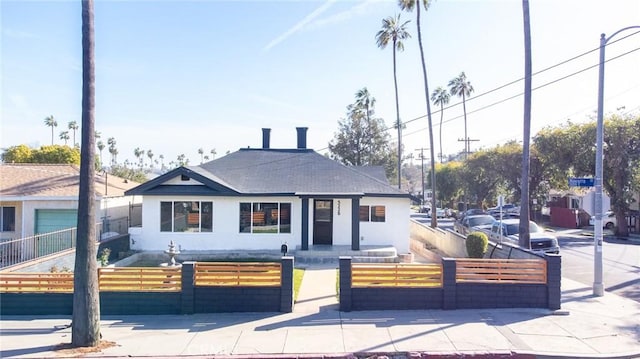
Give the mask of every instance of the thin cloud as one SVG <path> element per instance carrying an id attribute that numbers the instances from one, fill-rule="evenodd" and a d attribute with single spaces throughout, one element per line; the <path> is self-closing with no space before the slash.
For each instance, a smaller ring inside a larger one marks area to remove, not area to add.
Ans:
<path id="1" fill-rule="evenodd" d="M 346 10 L 322 19 L 317 20 L 312 22 L 307 28 L 311 29 L 315 29 L 338 23 L 344 22 L 349 20 L 357 16 L 360 16 L 366 13 L 367 9 L 376 3 L 380 3 L 380 0 L 364 0 L 359 3 Z"/>
<path id="2" fill-rule="evenodd" d="M 305 24 L 306 25 L 319 16 L 332 6 L 336 0 L 328 0 L 292 27 L 266 45 L 263 51 L 268 51 L 272 48 L 285 40 L 292 35 L 304 28 Z"/>
<path id="3" fill-rule="evenodd" d="M 40 37 L 35 34 L 28 32 L 19 30 L 7 29 L 3 29 L 3 31 L 2 31 L 4 35 L 10 38 L 19 39 L 37 39 Z"/>

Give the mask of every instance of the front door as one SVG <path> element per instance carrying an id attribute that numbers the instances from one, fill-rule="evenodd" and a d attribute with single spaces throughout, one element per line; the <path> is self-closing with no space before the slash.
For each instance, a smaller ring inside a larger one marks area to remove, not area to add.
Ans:
<path id="1" fill-rule="evenodd" d="M 332 234 L 333 230 L 332 221 L 332 210 L 333 200 L 314 200 L 313 229 L 313 245 L 332 245 Z"/>

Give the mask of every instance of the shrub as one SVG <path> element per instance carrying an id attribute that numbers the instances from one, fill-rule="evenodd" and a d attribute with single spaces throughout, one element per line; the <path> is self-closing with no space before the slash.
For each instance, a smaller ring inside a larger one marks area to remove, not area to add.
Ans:
<path id="1" fill-rule="evenodd" d="M 488 238 L 485 233 L 476 231 L 469 234 L 466 239 L 466 247 L 469 258 L 483 258 L 483 257 L 487 250 L 488 244 Z"/>

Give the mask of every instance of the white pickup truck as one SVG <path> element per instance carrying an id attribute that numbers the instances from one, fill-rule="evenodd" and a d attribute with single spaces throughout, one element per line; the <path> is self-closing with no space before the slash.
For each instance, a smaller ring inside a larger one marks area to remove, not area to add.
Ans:
<path id="1" fill-rule="evenodd" d="M 529 223 L 530 239 L 530 249 L 535 252 L 559 253 L 559 247 L 557 239 L 534 222 L 530 221 Z M 519 219 L 506 219 L 501 221 L 494 221 L 489 232 L 488 233 L 491 241 L 497 243 L 508 242 L 512 244 L 518 245 L 519 229 Z"/>

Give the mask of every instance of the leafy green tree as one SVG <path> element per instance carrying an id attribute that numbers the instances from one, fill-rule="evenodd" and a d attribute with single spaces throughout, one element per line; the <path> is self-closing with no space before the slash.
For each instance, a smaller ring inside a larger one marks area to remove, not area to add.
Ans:
<path id="1" fill-rule="evenodd" d="M 80 155 L 80 150 L 77 148 L 71 148 L 67 146 L 57 145 L 50 146 L 43 146 L 38 150 L 33 152 L 31 163 L 38 163 L 65 164 L 65 163 L 72 164 L 80 164 L 81 160 Z"/>
<path id="2" fill-rule="evenodd" d="M 358 166 L 368 165 L 373 166 L 384 166 L 387 176 L 393 175 L 393 171 L 395 158 L 389 143 L 389 135 L 385 130 L 386 126 L 383 119 L 375 117 L 375 100 L 365 89 L 356 92 L 356 102 L 347 106 L 347 116 L 338 122 L 339 128 L 329 145 L 330 157 L 344 164 Z"/>
<path id="3" fill-rule="evenodd" d="M 54 142 L 54 128 L 57 127 L 57 122 L 52 114 L 44 119 L 44 122 L 46 126 L 51 127 L 51 143 L 53 146 Z"/>
<path id="4" fill-rule="evenodd" d="M 82 0 L 82 8 L 82 140 L 77 231 L 77 238 L 74 273 L 73 312 L 72 317 L 72 335 L 71 339 L 73 347 L 96 347 L 100 342 L 100 303 L 96 261 L 97 255 L 95 217 L 95 129 L 95 77 L 94 28 L 94 5 L 93 0 Z"/>
<path id="5" fill-rule="evenodd" d="M 445 203 L 445 207 L 455 208 L 455 203 L 459 200 L 461 189 L 463 186 L 461 182 L 462 178 L 463 163 L 456 161 L 450 161 L 443 164 L 436 164 L 436 177 L 438 178 L 437 189 L 438 199 Z"/>
<path id="6" fill-rule="evenodd" d="M 617 115 L 611 115 L 604 122 L 604 137 L 603 186 L 611 201 L 612 209 L 615 213 L 618 225 L 615 229 L 616 235 L 627 236 L 628 230 L 625 220 L 625 214 L 629 209 L 632 201 L 631 194 L 640 188 L 640 177 L 639 173 L 640 161 L 640 115 L 622 117 Z M 568 122 L 559 128 L 547 128 L 539 132 L 534 138 L 534 142 L 543 164 L 547 165 L 550 171 L 551 185 L 556 188 L 567 188 L 567 178 L 577 176 L 593 176 L 595 165 L 595 150 L 594 143 L 596 135 L 596 127 L 593 122 L 578 124 Z"/>
<path id="7" fill-rule="evenodd" d="M 448 104 L 450 100 L 450 96 L 447 90 L 439 85 L 434 91 L 431 96 L 431 100 L 437 105 L 440 105 L 441 108 L 440 113 L 441 111 L 440 121 L 439 132 L 440 158 L 442 164 L 443 158 L 444 156 L 442 146 L 442 129 L 443 115 L 444 105 Z"/>
<path id="8" fill-rule="evenodd" d="M 142 169 L 138 168 L 128 167 L 124 165 L 115 164 L 110 167 L 109 173 L 114 176 L 140 183 L 143 183 L 147 181 L 147 172 Z"/>
<path id="9" fill-rule="evenodd" d="M 420 22 L 421 20 L 420 14 L 421 2 L 427 12 L 429 5 L 429 0 L 399 0 L 399 5 L 402 10 L 411 12 L 415 6 L 416 10 L 416 24 L 421 60 L 424 88 L 424 93 L 427 111 L 429 140 L 431 178 L 432 187 L 431 189 L 433 193 L 431 207 L 436 209 L 436 190 L 437 178 L 435 170 L 435 162 L 433 134 L 431 111 L 429 96 L 428 80 L 422 39 Z M 431 227 L 433 228 L 437 227 L 437 216 L 431 216 Z"/>
<path id="10" fill-rule="evenodd" d="M 477 207 L 481 207 L 496 197 L 498 188 L 501 183 L 502 179 L 499 173 L 494 170 L 495 166 L 496 157 L 494 152 L 485 150 L 480 150 L 470 155 L 465 162 L 462 173 L 462 180 L 465 193 L 472 198 Z"/>
<path id="11" fill-rule="evenodd" d="M 28 163 L 32 162 L 33 152 L 31 148 L 24 144 L 19 145 L 10 147 L 3 152 L 2 157 L 2 163 Z"/>
<path id="12" fill-rule="evenodd" d="M 376 41 L 379 48 L 384 49 L 391 41 L 393 52 L 393 71 L 396 107 L 396 121 L 395 126 L 398 131 L 398 147 L 397 160 L 398 158 L 397 168 L 398 188 L 401 188 L 401 181 L 402 137 L 402 125 L 400 117 L 397 78 L 396 51 L 404 51 L 404 45 L 402 41 L 410 37 L 409 33 L 406 31 L 406 27 L 409 21 L 400 24 L 400 13 L 395 17 L 388 17 L 382 20 L 382 28 L 376 35 Z"/>
<path id="13" fill-rule="evenodd" d="M 76 140 L 76 132 L 79 128 L 79 127 L 76 121 L 72 121 L 68 123 L 68 129 L 72 131 L 73 135 L 73 146 L 75 146 L 77 145 Z"/>

